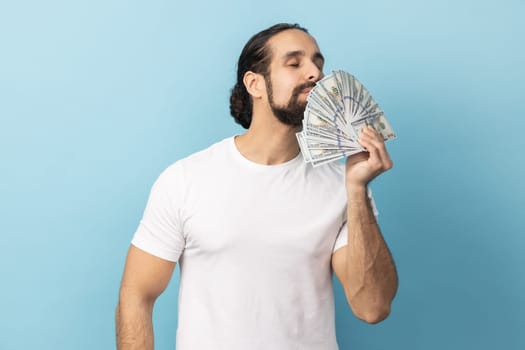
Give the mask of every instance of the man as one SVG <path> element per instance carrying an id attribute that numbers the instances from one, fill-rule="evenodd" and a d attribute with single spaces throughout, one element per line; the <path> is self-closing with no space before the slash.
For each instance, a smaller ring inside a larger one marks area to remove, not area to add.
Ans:
<path id="1" fill-rule="evenodd" d="M 153 349 L 152 312 L 155 299 L 166 287 L 176 263 L 180 263 L 181 273 L 177 338 L 177 350 L 261 350 L 333 350 L 338 348 L 335 335 L 332 275 L 333 270 L 343 286 L 349 305 L 356 316 L 372 324 L 387 318 L 397 287 L 397 276 L 392 258 L 377 225 L 372 200 L 367 190 L 367 183 L 393 166 L 380 135 L 370 128 L 364 130 L 360 142 L 368 151 L 347 158 L 346 165 L 334 163 L 314 168 L 302 161 L 295 134 L 299 131 L 308 93 L 323 74 L 324 59 L 313 37 L 297 25 L 279 24 L 257 34 L 247 43 L 239 59 L 237 82 L 232 91 L 230 109 L 236 121 L 249 130 L 244 134 L 226 139 L 175 163 L 162 173 L 153 187 L 143 217 L 128 253 L 117 310 L 117 341 L 119 350 Z"/>

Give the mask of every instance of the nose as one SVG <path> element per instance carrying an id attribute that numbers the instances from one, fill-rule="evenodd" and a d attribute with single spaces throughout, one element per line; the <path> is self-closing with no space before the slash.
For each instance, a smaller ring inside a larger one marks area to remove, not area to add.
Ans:
<path id="1" fill-rule="evenodd" d="M 324 75 L 322 71 L 314 62 L 310 62 L 307 73 L 307 80 L 309 81 L 316 82 L 321 79 L 322 79 Z"/>

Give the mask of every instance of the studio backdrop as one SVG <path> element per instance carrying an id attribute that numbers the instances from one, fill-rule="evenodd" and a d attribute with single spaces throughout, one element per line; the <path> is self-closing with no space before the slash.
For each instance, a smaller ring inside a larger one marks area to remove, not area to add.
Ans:
<path id="1" fill-rule="evenodd" d="M 339 284 L 335 281 L 337 334 L 340 349 L 479 349 L 525 349 L 525 227 L 525 156 L 525 95 L 524 2 L 516 0 L 493 1 L 399 0 L 309 2 L 301 1 L 212 1 L 198 2 L 171 0 L 133 1 L 116 0 L 40 1 L 1 1 L 0 6 L 0 279 L 0 350 L 46 349 L 83 350 L 115 348 L 114 314 L 127 249 L 144 210 L 150 188 L 160 172 L 174 161 L 242 131 L 229 114 L 228 97 L 235 80 L 236 62 L 244 43 L 255 33 L 278 22 L 296 22 L 309 29 L 326 57 L 325 74 L 340 68 L 352 73 L 366 86 L 383 109 L 398 137 L 387 145 L 395 166 L 371 184 L 378 208 L 380 225 L 396 262 L 401 284 L 389 318 L 378 325 L 366 325 L 352 315 Z M 169 286 L 157 302 L 154 313 L 156 349 L 174 349 L 177 317 L 178 268 Z"/>

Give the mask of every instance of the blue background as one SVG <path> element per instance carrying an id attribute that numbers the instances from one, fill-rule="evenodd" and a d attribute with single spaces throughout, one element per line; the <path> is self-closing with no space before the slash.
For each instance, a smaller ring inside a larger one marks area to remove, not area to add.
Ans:
<path id="1" fill-rule="evenodd" d="M 520 1 L 341 1 L 319 2 L 291 1 L 242 1 L 204 2 L 99 0 L 67 1 L 22 1 L 0 3 L 0 213 L 2 227 L 0 237 L 0 349 L 114 349 L 114 313 L 124 261 L 131 238 L 140 219 L 151 185 L 162 170 L 174 161 L 242 130 L 228 114 L 229 91 L 234 82 L 236 59 L 249 36 L 279 21 L 300 22 L 316 37 L 327 60 L 326 73 L 338 68 L 352 72 L 367 86 L 386 113 L 399 138 L 387 144 L 396 166 L 371 184 L 380 212 L 380 223 L 395 258 L 400 276 L 400 286 L 390 318 L 375 327 L 358 321 L 348 309 L 340 286 L 336 290 L 338 340 L 342 349 L 525 349 L 525 309 L 524 162 L 525 98 L 524 2 Z M 175 341 L 178 271 L 166 292 L 158 300 L 154 315 L 157 349 L 173 349 Z"/>

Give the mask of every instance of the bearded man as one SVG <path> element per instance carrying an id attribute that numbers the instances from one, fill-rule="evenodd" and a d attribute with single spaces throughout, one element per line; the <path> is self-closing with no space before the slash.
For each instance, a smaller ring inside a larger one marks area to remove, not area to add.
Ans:
<path id="1" fill-rule="evenodd" d="M 377 323 L 387 317 L 398 286 L 394 262 L 377 224 L 374 203 L 367 186 L 372 179 L 391 168 L 392 163 L 381 136 L 371 128 L 365 128 L 359 141 L 367 151 L 348 157 L 346 164 L 332 163 L 315 168 L 302 161 L 295 134 L 300 130 L 308 93 L 323 76 L 324 59 L 314 38 L 298 25 L 278 24 L 260 32 L 249 40 L 239 57 L 237 79 L 230 100 L 230 111 L 237 122 L 247 129 L 244 134 L 230 137 L 173 164 L 162 173 L 154 184 L 141 222 L 133 238 L 126 262 L 117 309 L 117 349 L 153 349 L 152 313 L 154 302 L 167 285 L 177 262 L 180 266 L 179 312 L 176 339 L 176 350 L 292 350 L 334 350 L 339 348 L 336 340 L 332 273 L 336 274 L 344 289 L 349 306 L 356 316 L 369 323 Z"/>

